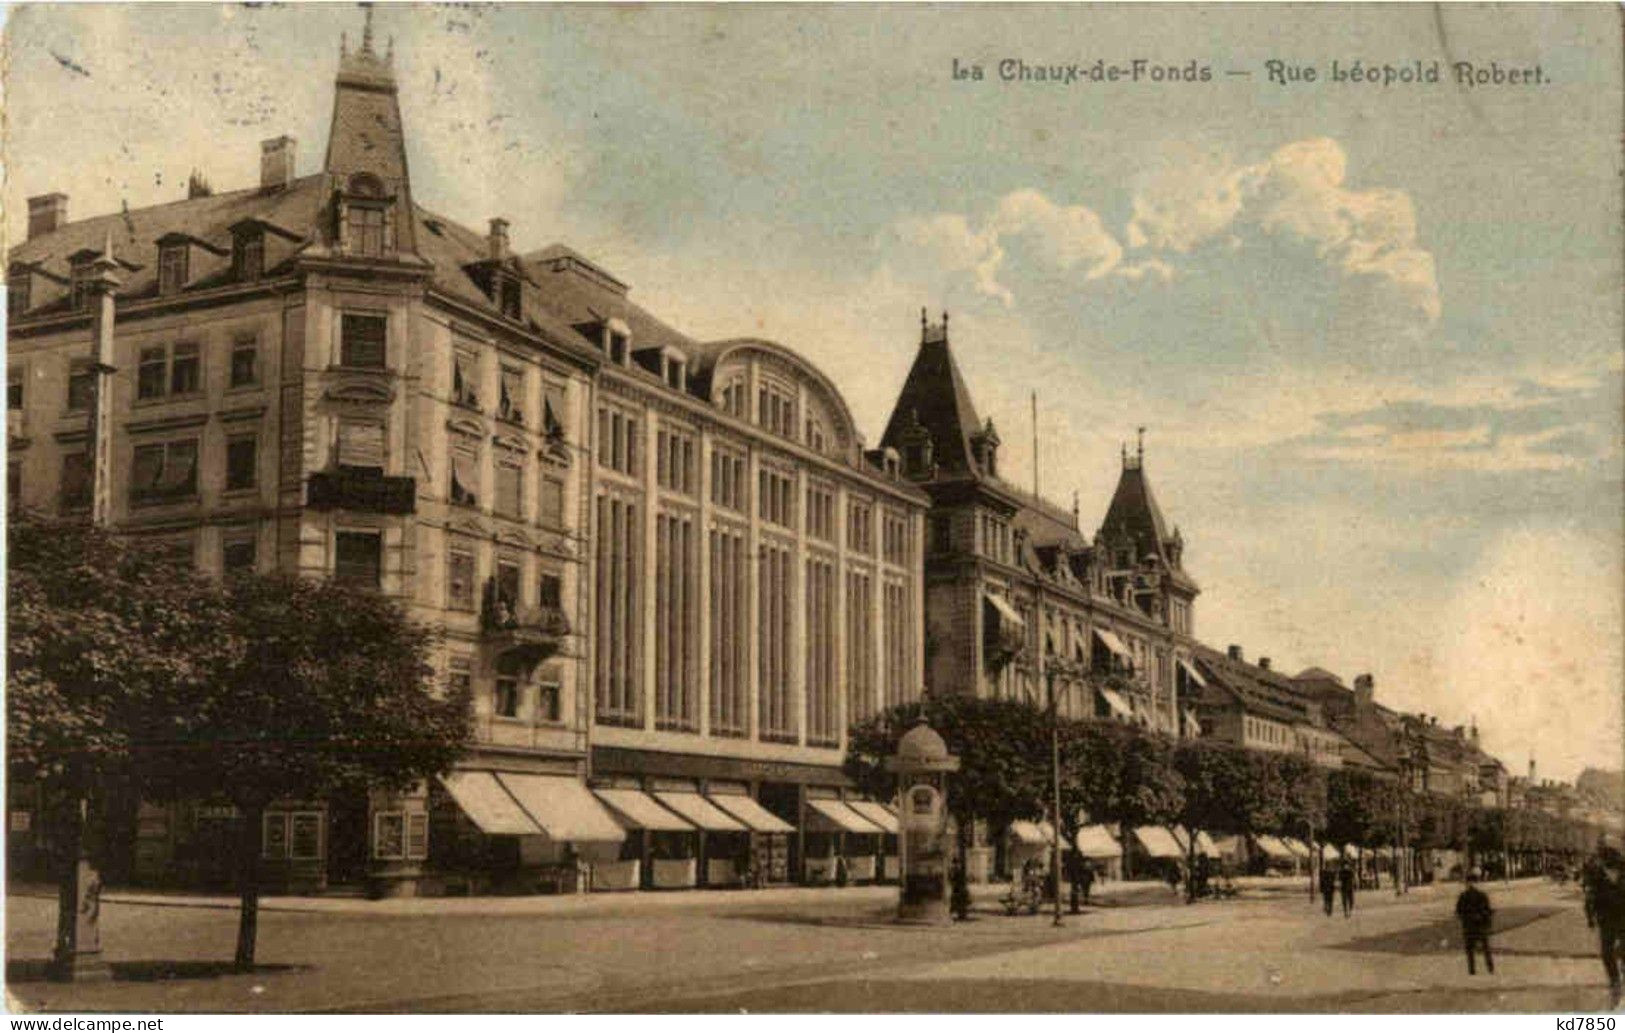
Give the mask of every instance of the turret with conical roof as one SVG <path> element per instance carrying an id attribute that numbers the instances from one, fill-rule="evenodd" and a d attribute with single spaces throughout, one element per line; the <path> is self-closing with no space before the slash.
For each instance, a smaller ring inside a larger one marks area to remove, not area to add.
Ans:
<path id="1" fill-rule="evenodd" d="M 905 439 L 922 427 L 929 436 L 934 463 L 940 476 L 973 476 L 986 472 L 977 459 L 976 440 L 988 431 L 979 416 L 949 347 L 949 316 L 944 312 L 940 322 L 932 323 L 922 308 L 920 347 L 881 439 L 881 447 L 903 450 Z M 997 438 L 994 434 L 993 446 L 996 450 Z"/>

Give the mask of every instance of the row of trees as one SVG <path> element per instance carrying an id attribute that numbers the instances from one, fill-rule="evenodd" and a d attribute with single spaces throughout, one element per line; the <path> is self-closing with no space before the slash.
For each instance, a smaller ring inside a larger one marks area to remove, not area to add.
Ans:
<path id="1" fill-rule="evenodd" d="M 385 597 L 323 580 L 250 575 L 217 582 L 174 567 L 91 526 L 16 515 L 8 522 L 7 763 L 13 783 L 36 784 L 54 805 L 50 820 L 65 873 L 81 851 L 79 814 L 98 814 L 95 802 L 117 791 L 155 800 L 228 798 L 242 815 L 239 855 L 242 904 L 236 962 L 241 967 L 253 966 L 263 812 L 270 802 L 287 797 L 317 798 L 376 789 L 399 791 L 450 768 L 469 736 L 470 703 L 430 677 L 434 636 Z"/>
<path id="2" fill-rule="evenodd" d="M 1586 829 L 1540 812 L 1477 807 L 1464 800 L 1412 791 L 1396 781 L 1360 769 L 1322 769 L 1300 755 L 1256 751 L 1205 739 L 1177 740 L 1118 722 L 1057 719 L 1060 764 L 1060 813 L 1065 838 L 1075 837 L 1081 820 L 1132 826 L 1181 825 L 1189 830 L 1187 873 L 1194 869 L 1197 833 L 1293 836 L 1341 848 L 1448 848 L 1482 856 L 1512 852 L 1574 852 L 1587 846 Z M 949 798 L 963 855 L 974 819 L 1000 830 L 1016 819 L 1043 819 L 1051 813 L 1050 715 L 1029 702 L 953 696 L 895 707 L 858 724 L 852 731 L 845 771 L 865 790 L 886 799 L 896 790 L 894 777 L 882 766 L 901 733 L 923 715 L 962 759 Z"/>

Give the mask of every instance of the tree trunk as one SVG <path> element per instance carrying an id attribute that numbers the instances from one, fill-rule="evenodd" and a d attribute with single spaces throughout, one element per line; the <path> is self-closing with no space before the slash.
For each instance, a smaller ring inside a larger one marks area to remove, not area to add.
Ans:
<path id="1" fill-rule="evenodd" d="M 1187 905 L 1194 904 L 1197 898 L 1196 894 L 1195 867 L 1198 850 L 1197 841 L 1197 832 L 1193 829 L 1187 828 L 1187 863 L 1185 875 L 1186 901 Z"/>
<path id="2" fill-rule="evenodd" d="M 254 967 L 259 903 L 259 864 L 262 847 L 261 838 L 263 827 L 264 803 L 255 803 L 241 807 L 243 824 L 240 830 L 238 867 L 240 903 L 239 925 L 234 966 L 238 971 L 252 971 Z"/>

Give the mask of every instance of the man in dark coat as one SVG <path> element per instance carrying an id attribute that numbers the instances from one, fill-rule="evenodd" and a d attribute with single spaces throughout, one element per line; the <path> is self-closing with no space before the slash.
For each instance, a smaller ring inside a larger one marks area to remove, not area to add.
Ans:
<path id="1" fill-rule="evenodd" d="M 954 922 L 968 920 L 971 900 L 966 869 L 956 856 L 950 870 L 950 908 Z"/>
<path id="2" fill-rule="evenodd" d="M 1489 899 L 1478 887 L 1476 879 L 1468 875 L 1465 888 L 1458 897 L 1455 910 L 1461 925 L 1469 975 L 1476 974 L 1475 961 L 1475 948 L 1481 950 L 1487 970 L 1491 975 L 1495 971 L 1488 938 L 1490 931 L 1493 912 Z"/>
<path id="3" fill-rule="evenodd" d="M 1345 862 L 1338 869 L 1338 881 L 1342 911 L 1346 919 L 1350 917 L 1354 906 L 1356 883 L 1356 875 L 1352 866 Z"/>
<path id="4" fill-rule="evenodd" d="M 1596 875 L 1592 906 L 1599 935 L 1600 954 L 1610 986 L 1610 1008 L 1618 1008 L 1622 993 L 1619 957 L 1625 950 L 1625 858 L 1612 846 L 1605 843 L 1600 845 L 1594 858 Z"/>
<path id="5" fill-rule="evenodd" d="M 1333 914 L 1333 903 L 1337 885 L 1336 872 L 1323 861 L 1319 876 L 1319 888 L 1323 901 L 1325 915 L 1329 917 Z"/>

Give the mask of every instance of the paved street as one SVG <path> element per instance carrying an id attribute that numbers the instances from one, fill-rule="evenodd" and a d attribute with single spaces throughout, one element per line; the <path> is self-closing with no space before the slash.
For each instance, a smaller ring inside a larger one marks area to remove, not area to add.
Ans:
<path id="1" fill-rule="evenodd" d="M 1326 919 L 1297 880 L 1252 884 L 1241 899 L 1184 906 L 1162 886 L 1111 886 L 1100 905 L 1054 929 L 1047 916 L 1006 918 L 991 897 L 980 899 L 976 921 L 944 929 L 899 929 L 886 921 L 892 891 L 879 888 L 573 898 L 487 898 L 444 901 L 275 900 L 261 918 L 258 973 L 226 974 L 217 963 L 231 957 L 237 913 L 195 898 L 114 898 L 105 905 L 105 941 L 119 978 L 110 984 L 66 988 L 42 981 L 37 972 L 50 944 L 55 902 L 14 893 L 7 901 L 8 986 L 16 1005 L 28 1009 L 162 1011 L 1129 1011 L 1595 1011 L 1606 1006 L 1606 987 L 1574 890 L 1534 881 L 1489 887 L 1498 911 L 1497 974 L 1466 975 L 1450 911 L 1456 887 L 1363 894 L 1353 919 Z"/>

